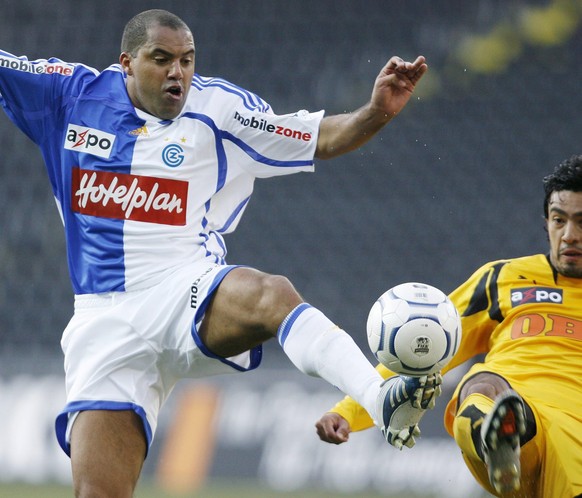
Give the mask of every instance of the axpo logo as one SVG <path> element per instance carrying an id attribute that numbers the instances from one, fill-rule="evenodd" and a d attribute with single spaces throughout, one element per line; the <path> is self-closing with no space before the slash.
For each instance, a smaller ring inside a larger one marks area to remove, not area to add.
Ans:
<path id="1" fill-rule="evenodd" d="M 511 297 L 512 307 L 514 307 L 530 303 L 547 303 L 562 304 L 563 300 L 563 293 L 562 289 L 541 287 L 532 287 L 528 288 L 511 289 Z"/>
<path id="2" fill-rule="evenodd" d="M 115 135 L 104 132 L 100 130 L 69 124 L 67 131 L 64 149 L 87 153 L 104 158 L 109 158 L 112 150 L 113 144 L 115 140 Z"/>

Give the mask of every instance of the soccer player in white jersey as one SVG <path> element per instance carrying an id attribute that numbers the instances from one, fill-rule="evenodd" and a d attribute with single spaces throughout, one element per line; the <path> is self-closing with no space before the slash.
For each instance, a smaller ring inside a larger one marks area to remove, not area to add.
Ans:
<path id="1" fill-rule="evenodd" d="M 252 370 L 260 364 L 262 343 L 276 336 L 288 356 L 301 372 L 325 379 L 364 405 L 388 439 L 411 446 L 419 428 L 406 422 L 406 413 L 430 408 L 440 393 L 440 375 L 419 379 L 404 378 L 388 387 L 351 338 L 320 311 L 305 302 L 287 278 L 247 267 L 226 265 L 223 235 L 234 230 L 249 200 L 255 179 L 312 170 L 314 158 L 328 159 L 360 147 L 402 110 L 427 68 L 423 56 L 410 63 L 392 56 L 376 78 L 369 102 L 353 112 L 323 118 L 323 112 L 276 115 L 263 99 L 226 81 L 194 74 L 195 48 L 192 32 L 182 20 L 167 11 L 153 10 L 140 13 L 126 24 L 119 62 L 100 72 L 81 64 L 70 64 L 57 59 L 31 61 L 0 51 L 0 100 L 11 120 L 41 148 L 64 226 L 70 275 L 75 297 L 75 312 L 62 337 L 68 402 L 56 422 L 57 441 L 70 456 L 76 497 L 131 497 L 156 428 L 159 410 L 179 378 Z M 401 427 L 389 426 L 395 411 L 400 411 Z M 388 401 L 396 389 L 402 397 Z"/>

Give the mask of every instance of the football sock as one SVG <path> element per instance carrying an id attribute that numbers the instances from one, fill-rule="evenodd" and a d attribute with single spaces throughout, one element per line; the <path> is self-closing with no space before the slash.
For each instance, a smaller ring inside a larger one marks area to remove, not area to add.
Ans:
<path id="1" fill-rule="evenodd" d="M 454 437 L 459 447 L 467 458 L 483 460 L 483 455 L 481 445 L 480 431 L 485 415 L 491 411 L 495 401 L 482 394 L 478 393 L 473 393 L 466 397 L 460 406 L 454 420 L 453 427 Z"/>
<path id="2" fill-rule="evenodd" d="M 326 317 L 322 312 L 308 304 L 304 303 L 295 308 L 280 325 L 277 335 L 279 341 L 285 353 L 299 370 L 308 375 L 322 378 L 355 400 L 366 409 L 374 420 L 376 416 L 375 408 L 382 378 L 350 336 Z"/>

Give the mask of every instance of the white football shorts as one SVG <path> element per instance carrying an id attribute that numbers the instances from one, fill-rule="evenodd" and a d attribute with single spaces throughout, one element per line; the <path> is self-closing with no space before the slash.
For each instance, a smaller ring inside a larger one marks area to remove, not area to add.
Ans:
<path id="1" fill-rule="evenodd" d="M 235 267 L 202 261 L 175 272 L 154 287 L 134 291 L 75 296 L 75 312 L 63 334 L 61 344 L 64 353 L 67 398 L 66 406 L 55 422 L 57 438 L 62 449 L 70 456 L 70 430 L 77 413 L 87 410 L 133 410 L 142 418 L 149 448 L 155 433 L 159 410 L 180 378 L 194 378 L 252 370 L 260 364 L 262 351 L 260 347 L 228 359 L 214 355 L 200 341 L 197 330 L 213 293 L 226 274 Z"/>

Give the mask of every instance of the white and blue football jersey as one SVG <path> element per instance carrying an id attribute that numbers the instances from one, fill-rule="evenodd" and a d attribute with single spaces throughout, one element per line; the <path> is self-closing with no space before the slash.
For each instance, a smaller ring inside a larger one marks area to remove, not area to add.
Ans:
<path id="1" fill-rule="evenodd" d="M 265 101 L 254 94 L 221 79 L 195 75 L 186 104 L 180 115 L 172 120 L 161 120 L 134 107 L 126 91 L 125 76 L 119 65 L 113 65 L 101 72 L 81 64 L 73 64 L 54 59 L 32 61 L 0 51 L 0 100 L 11 120 L 41 148 L 65 230 L 69 267 L 74 293 L 81 294 L 131 290 L 150 286 L 181 266 L 203 258 L 223 264 L 226 250 L 222 235 L 235 229 L 250 199 L 255 179 L 312 170 L 319 126 L 324 112 L 276 115 Z"/>

